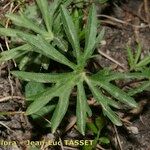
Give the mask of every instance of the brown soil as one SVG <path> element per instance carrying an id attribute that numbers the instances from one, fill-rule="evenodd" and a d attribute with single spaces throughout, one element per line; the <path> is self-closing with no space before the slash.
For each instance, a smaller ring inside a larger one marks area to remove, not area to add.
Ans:
<path id="1" fill-rule="evenodd" d="M 18 147 L 18 150 L 20 146 L 22 147 L 24 146 L 20 144 L 20 141 L 23 141 L 31 138 L 31 131 L 32 127 L 29 122 L 27 117 L 22 114 L 21 113 L 25 109 L 24 105 L 24 101 L 22 100 L 22 96 L 23 97 L 21 93 L 19 81 L 18 80 L 10 79 L 7 76 L 7 74 L 4 75 L 0 77 L 0 113 L 10 112 L 10 114 L 0 115 L 0 141 L 15 141 L 19 143 L 18 145 L 17 143 L 16 150 Z M 0 144 L 0 149 L 9 149 L 11 150 L 12 148 L 11 146 L 9 147 L 4 148 L 3 144 Z M 11 98 L 11 93 L 13 93 L 13 95 Z M 19 113 L 21 114 L 14 113 L 17 112 L 21 112 Z M 6 69 L 8 68 L 4 68 L 2 69 Z"/>
<path id="2" fill-rule="evenodd" d="M 111 11 L 106 11 L 107 16 L 103 16 L 103 20 L 101 21 L 103 25 L 106 29 L 105 44 L 101 47 L 101 51 L 106 55 L 118 62 L 119 65 L 117 65 L 109 59 L 103 58 L 98 61 L 101 66 L 106 67 L 110 67 L 114 68 L 118 67 L 119 70 L 124 70 L 128 69 L 127 60 L 126 48 L 127 42 L 135 50 L 137 43 L 140 42 L 142 46 L 142 53 L 143 57 L 150 53 L 150 27 L 139 27 L 143 24 L 144 25 L 150 23 L 149 20 L 146 20 L 146 14 L 143 7 L 144 4 L 142 0 L 131 0 L 126 2 L 119 5 L 115 5 L 112 10 L 110 6 Z M 150 99 L 150 93 L 143 93 L 140 98 L 139 103 L 141 103 L 146 97 L 146 101 L 142 110 L 139 114 L 134 117 L 131 117 L 131 124 L 126 125 L 126 122 L 122 128 L 117 128 L 118 133 L 116 136 L 116 132 L 113 132 L 111 137 L 112 139 L 112 145 L 113 145 L 112 149 L 133 150 L 150 150 L 150 123 L 149 125 L 150 119 L 150 103 L 148 102 Z M 118 143 L 118 138 L 120 139 Z M 112 18 L 107 18 L 110 17 Z M 116 143 L 117 140 L 117 145 Z"/>
<path id="3" fill-rule="evenodd" d="M 150 116 L 150 108 L 149 110 L 150 104 L 148 104 L 146 108 L 145 106 L 145 111 L 141 114 L 137 117 L 139 118 L 133 120 L 132 123 L 131 128 L 132 126 L 131 130 L 127 131 L 128 132 L 123 131 L 123 133 L 121 129 L 119 131 L 122 145 L 123 149 L 124 150 L 149 150 L 150 148 L 150 120 L 149 122 Z M 138 131 L 135 131 L 136 130 Z"/>

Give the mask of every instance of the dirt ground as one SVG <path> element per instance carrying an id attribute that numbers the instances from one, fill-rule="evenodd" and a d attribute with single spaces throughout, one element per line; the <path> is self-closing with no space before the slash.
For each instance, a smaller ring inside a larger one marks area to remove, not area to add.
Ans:
<path id="1" fill-rule="evenodd" d="M 102 45 L 98 52 L 103 56 L 96 60 L 100 66 L 105 67 L 112 67 L 113 69 L 117 69 L 121 71 L 128 69 L 126 53 L 126 49 L 125 49 L 127 42 L 134 50 L 138 42 L 140 41 L 142 48 L 142 53 L 143 57 L 150 54 L 150 13 L 148 13 L 146 8 L 150 8 L 150 3 L 146 5 L 147 0 L 124 0 L 120 2 L 115 2 L 102 8 L 98 5 L 98 17 L 100 20 L 102 27 L 105 27 L 106 32 L 105 37 L 101 44 Z M 0 143 L 4 140 L 14 140 L 18 143 L 14 150 L 28 150 L 28 147 L 20 142 L 21 141 L 29 140 L 33 139 L 35 132 L 38 128 L 34 129 L 35 128 L 32 124 L 29 118 L 28 118 L 22 114 L 25 110 L 25 104 L 23 95 L 23 91 L 19 80 L 9 76 L 9 69 L 12 69 L 12 65 L 10 63 L 6 64 L 0 64 L 0 112 L 14 112 L 14 114 L 10 113 L 10 115 L 0 115 Z M 110 146 L 105 148 L 100 147 L 96 149 L 121 150 L 150 150 L 150 97 L 150 93 L 145 92 L 138 96 L 137 98 L 138 103 L 141 104 L 141 109 L 136 113 L 129 113 L 127 112 L 123 113 L 124 119 L 124 125 L 121 127 L 115 127 L 112 125 L 106 129 L 110 136 L 111 142 Z M 0 2 L 0 19 L 4 19 L 4 14 L 8 11 L 9 7 L 5 7 L 5 9 L 2 9 L 10 2 L 6 0 Z M 73 129 L 67 134 L 68 138 L 75 137 L 79 135 Z M 43 132 L 43 135 L 40 135 L 42 139 L 45 135 L 47 137 L 53 138 L 53 135 Z M 4 147 L 0 145 L 0 150 L 12 150 L 12 147 Z M 5 48 L 5 44 L 4 39 L 1 38 L 0 41 L 1 45 Z M 68 150 L 68 147 L 63 149 Z"/>

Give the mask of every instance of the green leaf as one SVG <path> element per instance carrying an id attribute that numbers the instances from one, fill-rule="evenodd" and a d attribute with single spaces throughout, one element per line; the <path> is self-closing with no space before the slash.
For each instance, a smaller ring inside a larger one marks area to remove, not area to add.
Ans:
<path id="1" fill-rule="evenodd" d="M 76 7 L 76 10 L 75 8 L 72 14 L 72 18 L 75 26 L 75 28 L 78 34 L 81 32 L 80 26 L 82 17 L 83 17 L 82 13 L 80 11 L 80 9 L 79 11 Z"/>
<path id="2" fill-rule="evenodd" d="M 120 109 L 121 105 L 117 102 L 114 100 L 110 98 L 106 98 L 106 100 L 109 106 L 111 106 L 115 108 Z"/>
<path id="3" fill-rule="evenodd" d="M 56 92 L 59 90 L 58 86 L 54 86 L 54 87 L 46 89 L 46 90 L 40 93 L 35 96 L 31 97 L 34 101 L 32 101 L 34 102 L 30 104 L 26 111 L 26 114 L 29 115 L 33 114 L 40 110 L 41 109 L 50 101 L 56 96 Z M 30 98 L 29 100 L 31 100 Z"/>
<path id="4" fill-rule="evenodd" d="M 38 22 L 39 12 L 37 5 L 34 4 L 30 5 L 26 4 L 26 7 L 24 11 L 23 9 L 24 13 L 23 11 L 24 15 L 26 15 L 26 17 L 30 19 L 37 20 Z"/>
<path id="5" fill-rule="evenodd" d="M 101 71 L 97 73 L 92 76 L 93 79 L 96 80 L 101 81 L 105 81 L 109 82 L 115 80 L 130 79 L 137 79 L 135 78 L 140 79 L 145 78 L 149 78 L 150 74 L 141 72 L 129 73 L 112 72 L 109 72 L 105 74 L 101 74 Z"/>
<path id="6" fill-rule="evenodd" d="M 9 50 L 7 51 L 1 52 L 0 55 L 0 62 L 8 61 L 8 60 L 17 58 L 27 53 L 27 51 L 28 53 L 30 49 L 31 51 L 31 46 L 27 44 L 20 46 Z"/>
<path id="7" fill-rule="evenodd" d="M 53 3 L 51 3 L 49 8 L 50 12 L 51 22 L 52 22 L 56 19 L 53 17 L 57 17 L 55 15 L 56 12 L 57 14 L 57 9 L 59 9 L 59 7 L 62 2 L 62 0 L 54 0 Z"/>
<path id="8" fill-rule="evenodd" d="M 36 82 L 28 82 L 26 86 L 25 87 L 25 95 L 28 100 L 28 96 L 29 97 L 36 95 L 36 94 L 45 90 L 44 84 Z"/>
<path id="9" fill-rule="evenodd" d="M 136 79 L 149 78 L 149 75 L 147 74 L 142 73 L 142 72 L 128 73 L 119 73 L 115 72 L 117 73 L 113 73 L 109 76 L 105 78 L 106 81 L 110 81 L 114 80 L 118 79 L 116 80 L 125 79 Z"/>
<path id="10" fill-rule="evenodd" d="M 44 20 L 46 27 L 48 31 L 48 32 L 52 34 L 51 29 L 52 31 L 52 21 L 51 23 L 52 19 L 51 21 L 52 17 L 51 19 L 50 14 L 48 3 L 48 1 L 46 0 L 36 0 L 37 3 L 39 8 L 40 8 L 41 14 L 42 12 L 42 17 Z"/>
<path id="11" fill-rule="evenodd" d="M 71 62 L 62 54 L 53 47 L 41 36 L 40 35 L 36 36 L 30 36 L 26 34 L 18 34 L 20 37 L 22 39 L 30 44 L 35 47 L 37 48 L 35 49 L 33 49 L 33 50 L 46 56 L 56 61 L 66 65 L 72 68 L 76 67 L 74 66 L 76 65 Z"/>
<path id="12" fill-rule="evenodd" d="M 62 80 L 62 82 L 58 84 L 56 84 L 52 87 L 48 88 L 44 91 L 41 92 L 36 95 L 29 98 L 26 100 L 34 100 L 32 104 L 27 108 L 26 114 L 29 115 L 34 113 L 41 109 L 43 107 L 50 101 L 55 97 L 61 97 L 61 94 L 63 94 L 65 89 L 69 90 L 68 91 L 70 90 L 65 87 L 69 86 L 73 86 L 74 82 L 74 78 L 75 80 L 76 76 L 71 77 L 73 76 L 69 77 L 65 80 Z"/>
<path id="13" fill-rule="evenodd" d="M 87 122 L 87 127 L 95 134 L 99 133 L 98 132 L 98 130 L 96 126 L 93 122 Z"/>
<path id="14" fill-rule="evenodd" d="M 140 57 L 141 56 L 142 48 L 140 44 L 138 44 L 138 48 L 137 46 L 135 57 L 134 64 L 137 64 Z"/>
<path id="15" fill-rule="evenodd" d="M 75 27 L 71 17 L 69 14 L 69 12 L 63 7 L 65 6 L 61 6 L 61 14 L 63 19 L 62 20 L 65 31 L 69 41 L 70 42 L 72 46 L 74 51 L 75 51 L 76 55 L 77 61 L 79 61 L 80 53 L 80 46 L 79 41 Z"/>
<path id="16" fill-rule="evenodd" d="M 140 93 L 144 91 L 145 90 L 150 87 L 150 81 L 146 81 L 142 82 L 142 84 L 136 88 L 133 89 L 128 92 L 128 95 L 132 96 L 138 93 Z"/>
<path id="17" fill-rule="evenodd" d="M 0 19 L 0 27 L 4 27 L 3 23 Z"/>
<path id="18" fill-rule="evenodd" d="M 103 95 L 102 94 L 97 87 L 95 87 L 91 81 L 87 79 L 86 82 L 87 80 L 87 84 L 88 84 L 91 91 L 93 95 L 95 100 L 101 104 L 104 115 L 106 115 L 115 125 L 119 126 L 123 125 L 122 124 L 120 120 L 116 114 L 112 111 L 108 105 L 109 103 L 108 104 L 108 99 Z"/>
<path id="19" fill-rule="evenodd" d="M 101 131 L 105 125 L 105 123 L 104 116 L 102 115 L 100 116 L 95 119 L 95 123 L 99 131 L 100 133 Z"/>
<path id="20" fill-rule="evenodd" d="M 122 90 L 116 86 L 113 85 L 113 84 L 106 82 L 101 82 L 103 81 L 99 82 L 100 86 L 103 88 L 114 97 L 120 101 L 126 104 L 127 104 L 132 107 L 137 107 L 137 104 L 135 100 Z"/>
<path id="21" fill-rule="evenodd" d="M 24 33 L 21 31 L 16 29 L 6 28 L 0 28 L 0 35 L 5 36 L 13 37 L 17 37 L 17 34 L 20 33 Z"/>
<path id="22" fill-rule="evenodd" d="M 51 112 L 55 109 L 55 105 L 48 105 L 44 107 L 38 111 L 34 114 L 32 114 L 32 118 L 35 119 L 37 119 L 41 117 L 46 115 Z"/>
<path id="23" fill-rule="evenodd" d="M 77 122 L 77 126 L 79 131 L 84 135 L 85 135 L 85 131 L 86 119 L 86 113 L 87 99 L 85 94 L 84 85 L 83 87 L 83 82 L 80 81 L 77 85 L 77 104 L 76 108 Z"/>
<path id="24" fill-rule="evenodd" d="M 150 64 L 150 55 L 148 56 L 147 56 L 137 64 L 136 65 L 137 68 L 143 67 L 149 64 Z"/>
<path id="25" fill-rule="evenodd" d="M 55 36 L 59 36 L 59 33 L 63 32 L 62 31 L 62 24 L 63 26 L 61 19 L 61 14 L 59 13 L 57 17 L 56 16 L 53 22 L 53 34 L 54 32 Z"/>
<path id="26" fill-rule="evenodd" d="M 64 0 L 64 4 L 63 2 L 64 7 L 66 7 L 70 5 L 74 0 Z"/>
<path id="27" fill-rule="evenodd" d="M 86 111 L 88 116 L 91 117 L 92 117 L 92 111 L 88 103 L 86 103 Z"/>
<path id="28" fill-rule="evenodd" d="M 54 46 L 55 45 L 63 51 L 67 52 L 68 50 L 68 43 L 67 42 L 62 39 L 64 38 L 58 37 L 54 37 L 53 42 Z"/>
<path id="29" fill-rule="evenodd" d="M 103 107 L 102 111 L 103 109 L 103 114 L 107 116 L 115 125 L 119 126 L 123 125 L 122 124 L 119 118 L 113 110 L 112 112 L 112 109 L 106 105 L 101 106 Z"/>
<path id="30" fill-rule="evenodd" d="M 32 52 L 28 54 L 27 54 L 21 59 L 18 66 L 19 68 L 19 70 L 23 70 L 25 66 L 26 66 L 28 62 L 32 60 L 32 54 L 31 56 Z"/>
<path id="31" fill-rule="evenodd" d="M 102 75 L 107 76 L 107 72 L 104 71 L 106 70 L 103 70 L 101 71 L 97 74 L 101 77 L 97 78 L 94 77 L 96 76 L 94 76 L 90 78 L 95 86 L 101 85 L 100 84 L 101 80 L 103 82 L 108 80 L 104 80 L 106 79 L 101 76 L 104 76 Z M 110 98 L 107 97 L 103 95 L 101 91 L 100 90 L 99 88 L 99 93 L 104 96 L 103 97 L 105 99 L 106 105 L 107 103 L 110 107 L 111 106 L 115 108 L 118 108 L 119 110 L 120 106 L 119 103 Z M 99 78 L 102 77 L 102 79 Z"/>
<path id="32" fill-rule="evenodd" d="M 110 140 L 106 137 L 100 137 L 99 140 L 100 143 L 103 144 L 110 144 Z"/>
<path id="33" fill-rule="evenodd" d="M 26 113 L 28 115 L 33 114 L 40 110 L 41 109 L 49 102 L 54 98 L 57 97 L 59 97 L 60 93 L 61 95 L 62 90 L 61 90 L 64 85 L 62 82 L 61 84 L 57 84 L 49 88 L 44 89 L 46 90 L 42 89 L 41 91 L 35 93 L 37 94 L 29 96 L 28 96 L 26 100 L 29 101 L 33 101 L 29 106 Z"/>
<path id="34" fill-rule="evenodd" d="M 47 32 L 45 30 L 41 30 L 41 28 L 36 25 L 33 21 L 29 19 L 23 14 L 22 13 L 19 17 L 19 15 L 11 14 L 7 14 L 6 17 L 13 21 L 13 23 L 17 25 L 22 27 L 27 28 L 34 31 L 35 32 L 40 34 L 44 34 Z"/>
<path id="35" fill-rule="evenodd" d="M 74 85 L 73 81 L 71 81 L 66 84 L 61 87 L 63 88 L 58 89 L 62 92 L 61 93 L 59 96 L 59 100 L 53 115 L 51 121 L 51 125 L 52 133 L 54 133 L 59 125 L 63 118 L 66 113 L 69 103 L 69 99 L 72 89 L 74 86 Z"/>
<path id="36" fill-rule="evenodd" d="M 105 29 L 103 28 L 100 32 L 96 39 L 96 42 L 95 47 L 97 47 L 100 42 L 101 42 L 103 38 L 105 33 Z"/>
<path id="37" fill-rule="evenodd" d="M 17 77 L 23 80 L 28 81 L 46 83 L 55 83 L 62 80 L 63 79 L 68 78 L 66 77 L 70 77 L 72 76 L 73 78 L 74 74 L 72 73 L 50 73 L 52 74 L 48 73 L 35 73 L 31 72 L 17 71 L 11 71 L 11 75 L 12 74 Z"/>
<path id="38" fill-rule="evenodd" d="M 127 46 L 127 52 L 128 62 L 131 70 L 133 68 L 135 64 L 134 63 L 134 56 L 130 47 Z"/>
<path id="39" fill-rule="evenodd" d="M 97 25 L 96 10 L 94 3 L 91 8 L 89 13 L 87 26 L 85 36 L 85 42 L 84 55 L 84 59 L 88 59 L 92 54 L 94 50 L 96 42 L 97 29 Z"/>

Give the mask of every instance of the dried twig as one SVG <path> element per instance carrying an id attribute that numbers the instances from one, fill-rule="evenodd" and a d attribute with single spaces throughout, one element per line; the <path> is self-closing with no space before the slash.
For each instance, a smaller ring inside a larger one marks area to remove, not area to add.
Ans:
<path id="1" fill-rule="evenodd" d="M 114 126 L 113 124 L 116 135 L 116 137 L 118 142 L 119 148 L 121 150 L 123 150 L 120 139 L 120 137 L 119 137 L 117 129 L 115 125 Z"/>
<path id="2" fill-rule="evenodd" d="M 3 9 L 5 9 L 9 6 L 11 2 L 8 2 L 4 7 L 3 5 Z"/>
<path id="3" fill-rule="evenodd" d="M 150 26 L 148 25 L 139 25 L 141 26 L 131 24 L 131 23 L 121 20 L 111 16 L 101 14 L 96 16 L 100 17 L 104 17 L 108 19 L 112 20 L 119 23 L 131 26 L 135 28 L 145 28 Z"/>
<path id="4" fill-rule="evenodd" d="M 70 150 L 79 150 L 77 148 L 67 147 L 69 146 L 64 146 L 65 149 Z"/>
<path id="5" fill-rule="evenodd" d="M 105 149 L 98 144 L 97 144 L 96 148 L 100 150 L 107 150 Z"/>
<path id="6" fill-rule="evenodd" d="M 4 102 L 12 99 L 20 99 L 25 100 L 25 98 L 20 96 L 6 96 L 8 97 L 4 97 L 0 98 L 0 102 Z"/>
<path id="7" fill-rule="evenodd" d="M 72 120 L 70 122 L 65 129 L 65 133 L 66 132 L 72 128 L 75 124 L 77 119 L 75 116 L 72 116 L 70 120 Z"/>
<path id="8" fill-rule="evenodd" d="M 59 137 L 60 144 L 61 150 L 64 150 L 64 148 L 61 138 Z"/>
<path id="9" fill-rule="evenodd" d="M 10 71 L 9 66 L 8 67 L 8 79 L 10 84 L 11 90 L 11 94 L 13 97 L 14 91 L 14 89 L 12 83 Z M 18 8 L 20 4 L 19 4 L 14 8 L 13 9 L 14 5 L 14 2 L 12 2 L 11 1 L 10 6 L 9 12 L 12 13 Z M 5 44 L 7 48 L 7 50 L 10 50 L 8 42 L 8 40 L 5 36 Z M 7 19 L 6 23 L 5 28 L 9 28 L 8 27 L 10 20 L 11 19 Z M 14 62 L 15 67 L 16 65 L 16 63 Z"/>
<path id="10" fill-rule="evenodd" d="M 14 93 L 14 89 L 12 84 L 10 72 L 9 66 L 9 64 L 7 68 L 8 72 L 8 78 L 10 85 L 11 91 L 11 95 L 12 97 Z M 7 50 L 10 50 L 7 38 L 5 36 L 5 44 L 7 48 Z M 12 12 L 14 4 L 13 1 L 11 4 L 10 2 L 10 7 L 9 12 Z M 9 20 L 8 18 L 6 22 L 5 28 L 8 28 Z M 8 64 L 8 63 L 7 62 L 7 64 Z"/>
<path id="11" fill-rule="evenodd" d="M 26 113 L 23 111 L 17 111 L 11 112 L 13 111 L 10 111 L 6 112 L 0 112 L 1 117 L 3 115 L 12 115 L 21 114 L 22 115 Z"/>
<path id="12" fill-rule="evenodd" d="M 15 132 L 12 130 L 6 125 L 1 121 L 0 120 L 0 125 L 4 126 L 5 128 L 12 132 Z"/>
<path id="13" fill-rule="evenodd" d="M 126 67 L 116 60 L 114 59 L 110 56 L 103 52 L 99 49 L 98 48 L 98 52 L 103 56 L 111 61 L 119 66 L 123 69 L 126 70 Z"/>

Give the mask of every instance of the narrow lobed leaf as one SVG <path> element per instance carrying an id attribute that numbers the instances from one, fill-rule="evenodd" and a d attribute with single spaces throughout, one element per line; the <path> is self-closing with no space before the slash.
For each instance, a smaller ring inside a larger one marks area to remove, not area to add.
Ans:
<path id="1" fill-rule="evenodd" d="M 0 28 L 0 35 L 3 36 L 16 37 L 17 37 L 17 34 L 20 33 L 24 33 L 21 31 L 16 29 L 6 28 Z"/>
<path id="2" fill-rule="evenodd" d="M 132 96 L 138 93 L 140 93 L 144 91 L 145 90 L 150 87 L 150 81 L 146 81 L 142 82 L 142 84 L 136 88 L 133 89 L 128 92 L 128 95 Z"/>
<path id="3" fill-rule="evenodd" d="M 97 47 L 100 42 L 101 42 L 103 38 L 105 33 L 105 29 L 103 28 L 100 32 L 96 39 L 95 47 Z"/>
<path id="4" fill-rule="evenodd" d="M 134 56 L 130 47 L 128 45 L 127 47 L 127 51 L 128 63 L 129 63 L 130 69 L 134 67 L 135 63 L 134 65 Z"/>
<path id="5" fill-rule="evenodd" d="M 79 61 L 80 53 L 80 49 L 79 38 L 78 38 L 76 30 L 72 19 L 70 15 L 69 14 L 69 13 L 64 6 L 61 6 L 61 14 L 63 19 L 62 20 L 66 34 L 68 38 L 68 39 L 72 46 L 74 51 L 75 51 L 76 55 L 77 61 Z"/>
<path id="6" fill-rule="evenodd" d="M 86 111 L 88 116 L 91 117 L 92 117 L 92 111 L 88 103 L 86 103 Z"/>
<path id="7" fill-rule="evenodd" d="M 63 79 L 67 78 L 72 76 L 72 77 L 74 76 L 73 73 L 50 73 L 52 74 L 46 73 L 35 73 L 31 72 L 17 71 L 11 71 L 11 75 L 12 74 L 17 77 L 23 80 L 27 81 L 31 81 L 45 83 L 55 83 L 62 80 Z"/>
<path id="8" fill-rule="evenodd" d="M 72 76 L 64 80 L 62 80 L 62 82 L 58 84 L 56 84 L 53 86 L 49 88 L 48 88 L 40 93 L 39 93 L 36 95 L 29 97 L 28 100 L 34 100 L 27 109 L 26 114 L 29 115 L 35 113 L 43 107 L 50 101 L 55 97 L 61 97 L 61 94 L 63 94 L 65 89 L 67 89 L 68 92 L 70 90 L 66 88 L 68 86 L 69 86 L 68 88 L 72 85 L 72 87 L 74 83 L 74 79 L 77 77 L 75 76 L 72 77 Z"/>
<path id="9" fill-rule="evenodd" d="M 149 74 L 141 72 L 129 73 L 112 72 L 108 73 L 110 74 L 103 75 L 102 76 L 99 72 L 95 74 L 91 77 L 95 80 L 101 81 L 105 81 L 109 82 L 115 80 L 130 79 L 134 79 L 139 78 L 137 79 L 141 78 L 139 79 L 145 78 L 149 78 L 150 74 L 149 72 Z"/>
<path id="10" fill-rule="evenodd" d="M 143 67 L 149 64 L 150 64 L 150 55 L 148 56 L 147 56 L 136 65 L 137 68 Z"/>
<path id="11" fill-rule="evenodd" d="M 80 81 L 77 85 L 77 104 L 76 108 L 77 122 L 77 126 L 79 131 L 84 135 L 85 135 L 85 131 L 86 119 L 86 111 L 87 107 L 88 103 L 87 105 L 87 100 L 83 84 L 84 83 Z"/>
<path id="12" fill-rule="evenodd" d="M 46 0 L 36 0 L 37 3 L 39 8 L 40 8 L 40 10 L 42 14 L 42 18 L 43 18 L 47 29 L 49 33 L 52 33 L 52 30 L 51 32 L 52 28 L 52 21 L 51 23 L 52 19 L 50 16 L 50 11 L 49 10 L 48 1 Z"/>
<path id="13" fill-rule="evenodd" d="M 60 89 L 56 86 L 54 86 L 54 87 L 46 89 L 46 90 L 36 96 L 35 96 L 31 98 L 35 98 L 34 99 L 33 103 L 30 104 L 26 111 L 26 114 L 29 115 L 33 114 L 40 110 L 42 108 L 50 101 L 56 96 L 57 89 Z"/>
<path id="14" fill-rule="evenodd" d="M 114 97 L 120 101 L 126 104 L 127 104 L 132 107 L 137 107 L 137 104 L 135 100 L 122 90 L 118 88 L 118 87 L 113 85 L 113 84 L 106 82 L 102 82 L 102 81 L 99 83 L 98 84 L 108 92 Z"/>
<path id="15" fill-rule="evenodd" d="M 138 44 L 138 46 L 136 50 L 135 57 L 134 64 L 137 64 L 139 59 L 140 59 L 141 54 L 142 50 L 142 48 L 140 44 Z"/>
<path id="16" fill-rule="evenodd" d="M 28 99 L 29 98 L 36 95 L 38 93 L 43 93 L 41 92 L 45 91 L 46 88 L 43 83 L 35 82 L 31 82 L 33 81 L 29 82 L 28 82 L 25 87 L 25 96 L 27 101 Z"/>
<path id="17" fill-rule="evenodd" d="M 43 29 L 42 31 L 41 28 L 35 24 L 32 20 L 28 19 L 24 14 L 22 14 L 19 16 L 20 15 L 11 14 L 7 14 L 6 17 L 12 20 L 14 24 L 15 24 L 22 27 L 27 28 L 34 31 L 35 32 L 41 34 L 45 34 L 46 32 L 47 31 Z"/>
<path id="18" fill-rule="evenodd" d="M 58 9 L 61 3 L 63 3 L 62 0 L 55 0 L 50 4 L 49 9 L 51 20 L 51 25 L 54 20 L 54 18 L 55 16 L 56 18 L 55 13 L 57 13 L 57 9 Z"/>
<path id="19" fill-rule="evenodd" d="M 110 98 L 105 97 L 106 100 L 108 105 L 117 109 L 121 109 L 119 108 L 121 107 L 118 102 Z M 102 93 L 101 92 L 101 94 L 102 94 Z"/>
<path id="20" fill-rule="evenodd" d="M 63 2 L 64 7 L 66 7 L 70 5 L 74 0 L 64 0 L 64 4 Z"/>
<path id="21" fill-rule="evenodd" d="M 28 63 L 29 62 L 34 58 L 32 56 L 33 52 L 27 54 L 22 58 L 21 59 L 18 66 L 19 70 L 23 70 Z"/>
<path id="22" fill-rule="evenodd" d="M 55 110 L 51 119 L 51 125 L 52 133 L 54 133 L 59 125 L 63 118 L 66 113 L 67 109 L 69 105 L 69 100 L 71 92 L 74 86 L 74 81 L 72 80 L 70 81 L 68 81 L 68 83 L 63 85 L 59 90 L 60 90 L 59 93 L 61 93 L 57 96 L 59 96 L 59 100 Z"/>
<path id="23" fill-rule="evenodd" d="M 146 67 L 148 68 L 145 67 L 141 72 L 145 77 L 146 75 L 145 79 L 146 78 L 150 79 L 150 68 Z"/>
<path id="24" fill-rule="evenodd" d="M 89 13 L 87 27 L 86 26 L 85 41 L 84 55 L 84 59 L 88 59 L 92 54 L 94 50 L 96 42 L 97 29 L 97 25 L 96 10 L 94 3 L 91 8 Z"/>
<path id="25" fill-rule="evenodd" d="M 59 37 L 54 37 L 53 42 L 55 45 L 63 51 L 66 52 L 68 51 L 68 44 L 63 38 Z"/>
<path id="26" fill-rule="evenodd" d="M 55 109 L 55 105 L 48 105 L 44 107 L 34 114 L 32 114 L 32 118 L 35 119 L 37 119 L 41 117 L 46 115 L 51 112 Z"/>
<path id="27" fill-rule="evenodd" d="M 88 81 L 87 80 L 87 84 L 88 84 L 91 91 L 93 95 L 95 100 L 101 104 L 103 111 L 104 114 L 108 116 L 107 117 L 116 125 L 119 126 L 123 125 L 122 124 L 118 116 L 112 111 L 108 105 L 109 105 L 108 99 L 101 93 L 97 87 L 95 87 L 95 86 L 92 82 Z"/>
<path id="28" fill-rule="evenodd" d="M 116 112 L 112 111 L 113 110 L 109 107 L 104 105 L 103 107 L 103 111 L 104 115 L 106 115 L 115 125 L 119 126 L 123 125 L 122 124 L 119 118 L 115 113 Z"/>
<path id="29" fill-rule="evenodd" d="M 27 53 L 27 51 L 28 53 L 30 49 L 31 51 L 31 46 L 27 44 L 20 46 L 9 50 L 7 51 L 1 52 L 0 57 L 0 62 L 8 61 L 8 60 L 17 58 Z"/>
<path id="30" fill-rule="evenodd" d="M 36 49 L 32 49 L 37 52 L 54 60 L 61 63 L 66 65 L 72 68 L 73 69 L 75 68 L 75 64 L 74 64 L 68 60 L 65 56 L 58 51 L 51 45 L 41 36 L 40 35 L 36 36 L 30 36 L 26 34 L 18 34 L 20 37 L 22 39 L 32 45 L 32 46 L 36 47 Z"/>

